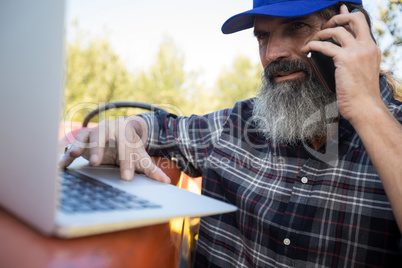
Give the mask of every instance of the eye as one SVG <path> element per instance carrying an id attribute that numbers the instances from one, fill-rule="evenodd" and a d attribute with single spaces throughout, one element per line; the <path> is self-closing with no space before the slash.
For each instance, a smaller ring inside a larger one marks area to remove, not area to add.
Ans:
<path id="1" fill-rule="evenodd" d="M 292 24 L 292 28 L 296 30 L 299 29 L 303 28 L 304 27 L 308 25 L 302 22 L 296 22 Z"/>
<path id="2" fill-rule="evenodd" d="M 267 44 L 269 35 L 267 34 L 269 33 L 255 33 L 255 36 L 259 45 L 259 46 L 263 46 Z"/>

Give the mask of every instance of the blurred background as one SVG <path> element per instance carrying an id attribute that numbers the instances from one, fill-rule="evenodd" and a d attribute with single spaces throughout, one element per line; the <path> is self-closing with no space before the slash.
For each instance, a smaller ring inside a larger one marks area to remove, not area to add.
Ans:
<path id="1" fill-rule="evenodd" d="M 155 0 L 67 0 L 66 35 L 66 60 L 65 121 L 82 121 L 86 113 L 100 104 L 113 101 L 138 101 L 156 105 L 180 115 L 203 114 L 231 106 L 237 101 L 255 96 L 261 78 L 262 68 L 259 63 L 258 46 L 251 29 L 228 35 L 222 34 L 220 29 L 224 21 L 233 15 L 251 9 L 252 0 L 205 0 L 201 1 L 187 0 L 173 0 L 169 1 Z M 372 16 L 373 24 L 373 33 L 383 53 L 383 69 L 392 70 L 395 78 L 402 79 L 401 37 L 402 33 L 402 0 L 365 0 L 364 4 Z M 141 112 L 131 109 L 110 110 L 103 117 L 111 119 Z"/>

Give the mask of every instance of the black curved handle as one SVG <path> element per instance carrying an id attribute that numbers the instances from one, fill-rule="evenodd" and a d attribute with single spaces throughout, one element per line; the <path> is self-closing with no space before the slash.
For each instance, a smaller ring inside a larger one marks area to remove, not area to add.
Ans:
<path id="1" fill-rule="evenodd" d="M 123 102 L 109 102 L 97 107 L 97 108 L 91 111 L 85 116 L 82 127 L 87 127 L 91 119 L 98 114 L 105 111 L 110 109 L 121 108 L 139 108 L 148 110 L 154 112 L 159 110 L 167 112 L 165 110 L 156 106 L 145 103 L 139 102 L 125 102 L 121 101 Z"/>

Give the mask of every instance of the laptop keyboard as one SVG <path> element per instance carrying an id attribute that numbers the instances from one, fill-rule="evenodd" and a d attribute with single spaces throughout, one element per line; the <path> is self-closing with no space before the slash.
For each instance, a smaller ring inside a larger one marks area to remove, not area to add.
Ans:
<path id="1" fill-rule="evenodd" d="M 63 179 L 61 181 L 61 200 L 59 207 L 64 213 L 83 213 L 101 211 L 139 209 L 150 209 L 161 208 L 161 206 L 144 199 L 140 198 L 135 195 L 128 193 L 96 180 L 89 178 L 84 178 L 83 175 L 63 170 L 60 175 Z"/>

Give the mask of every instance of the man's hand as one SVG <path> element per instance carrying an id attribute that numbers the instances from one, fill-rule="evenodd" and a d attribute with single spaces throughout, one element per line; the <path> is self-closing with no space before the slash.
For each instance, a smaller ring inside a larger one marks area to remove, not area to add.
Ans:
<path id="1" fill-rule="evenodd" d="M 333 17 L 324 25 L 324 29 L 320 31 L 301 50 L 306 53 L 311 50 L 319 51 L 333 58 L 336 68 L 335 76 L 338 105 L 341 115 L 352 124 L 361 139 L 382 182 L 400 230 L 402 233 L 402 167 L 401 163 L 402 155 L 402 124 L 396 120 L 382 100 L 379 88 L 379 69 L 381 57 L 381 53 L 371 37 L 368 25 L 363 14 L 359 12 L 349 13 L 346 6 L 342 6 L 340 14 Z M 340 46 L 321 41 L 333 38 Z"/>
<path id="2" fill-rule="evenodd" d="M 147 176 L 158 181 L 170 183 L 170 178 L 152 162 L 151 158 L 145 150 L 145 143 L 148 131 L 146 123 L 141 117 L 133 116 L 125 119 L 121 119 L 114 121 L 102 121 L 95 129 L 85 129 L 78 133 L 75 140 L 72 145 L 67 151 L 59 164 L 63 168 L 69 166 L 77 157 L 82 156 L 88 160 L 91 166 L 97 166 L 101 164 L 112 164 L 120 166 L 121 178 L 125 180 L 130 180 L 134 177 L 134 172 L 143 173 Z"/>
<path id="3" fill-rule="evenodd" d="M 374 107 L 386 108 L 381 99 L 379 87 L 379 76 L 381 57 L 381 52 L 372 39 L 368 25 L 366 20 L 364 14 L 360 12 L 350 13 L 345 5 L 341 5 L 340 14 L 333 17 L 324 25 L 323 30 L 319 31 L 302 49 L 303 54 L 311 50 L 318 51 L 333 58 L 336 68 L 335 76 L 336 82 L 336 91 L 339 110 L 342 116 L 353 124 L 356 122 L 365 122 L 364 115 L 366 109 L 371 109 Z M 340 46 L 324 41 L 332 38 Z"/>

